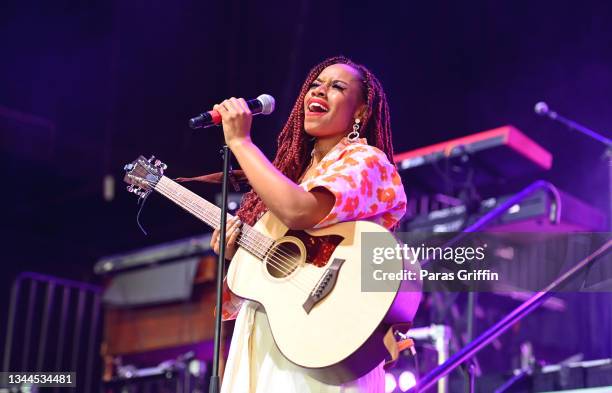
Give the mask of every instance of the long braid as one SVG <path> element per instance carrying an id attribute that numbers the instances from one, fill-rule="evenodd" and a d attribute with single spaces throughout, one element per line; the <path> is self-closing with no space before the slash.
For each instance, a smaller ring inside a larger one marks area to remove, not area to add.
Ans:
<path id="1" fill-rule="evenodd" d="M 298 180 L 306 168 L 313 145 L 311 138 L 304 130 L 304 100 L 312 82 L 316 79 L 325 68 L 334 64 L 347 64 L 359 71 L 363 79 L 367 109 L 362 122 L 363 126 L 361 136 L 367 138 L 370 144 L 382 150 L 393 163 L 393 153 L 390 121 L 388 104 L 382 86 L 376 77 L 365 67 L 356 63 L 345 57 L 340 56 L 327 59 L 310 70 L 287 121 L 277 139 L 277 152 L 272 164 L 294 182 Z M 253 225 L 257 220 L 267 209 L 256 193 L 252 190 L 245 195 L 237 214 L 243 222 Z"/>

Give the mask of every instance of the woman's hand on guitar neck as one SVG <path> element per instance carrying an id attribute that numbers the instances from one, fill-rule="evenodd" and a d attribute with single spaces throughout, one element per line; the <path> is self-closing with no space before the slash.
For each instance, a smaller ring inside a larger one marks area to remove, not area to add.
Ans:
<path id="1" fill-rule="evenodd" d="M 237 238 L 240 232 L 240 228 L 242 223 L 236 215 L 227 222 L 226 231 L 226 242 L 225 257 L 228 261 L 233 257 L 236 251 L 237 247 Z M 216 254 L 219 254 L 220 248 L 220 229 L 215 229 L 211 237 L 210 245 L 213 250 Z"/>

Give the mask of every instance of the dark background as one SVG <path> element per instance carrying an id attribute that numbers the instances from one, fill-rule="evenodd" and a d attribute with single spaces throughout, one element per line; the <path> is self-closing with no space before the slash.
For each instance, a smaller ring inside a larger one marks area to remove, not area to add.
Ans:
<path id="1" fill-rule="evenodd" d="M 535 102 L 545 99 L 556 111 L 610 136 L 612 93 L 612 6 L 609 2 L 495 1 L 376 2 L 372 3 L 316 1 L 273 2 L 219 1 L 62 1 L 4 2 L 0 14 L 0 110 L 2 189 L 2 303 L 5 308 L 8 286 L 17 272 L 31 270 L 88 281 L 96 281 L 91 269 L 98 258 L 209 231 L 204 225 L 156 195 L 145 206 L 142 221 L 150 235 L 145 237 L 136 226 L 136 197 L 124 191 L 121 168 L 139 155 L 154 154 L 169 165 L 169 176 L 192 176 L 220 170 L 221 130 L 190 131 L 187 119 L 229 96 L 252 98 L 266 92 L 277 98 L 277 109 L 273 115 L 254 119 L 253 139 L 272 158 L 276 135 L 284 123 L 308 69 L 325 58 L 342 53 L 369 67 L 382 81 L 390 103 L 396 153 L 511 123 L 554 154 L 554 168 L 538 177 L 549 179 L 561 188 L 604 210 L 607 202 L 607 174 L 601 160 L 602 146 L 532 113 Z M 103 178 L 108 174 L 115 178 L 115 194 L 110 202 L 103 199 Z M 191 188 L 208 198 L 213 198 L 217 187 L 196 185 Z"/>

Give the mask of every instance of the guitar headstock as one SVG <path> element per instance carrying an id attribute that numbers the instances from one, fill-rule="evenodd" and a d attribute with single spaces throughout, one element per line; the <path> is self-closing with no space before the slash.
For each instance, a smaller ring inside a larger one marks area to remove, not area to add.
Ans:
<path id="1" fill-rule="evenodd" d="M 153 155 L 148 161 L 145 157 L 141 156 L 130 164 L 125 165 L 124 169 L 127 173 L 124 177 L 124 181 L 129 184 L 127 190 L 134 193 L 140 197 L 143 197 L 153 190 L 163 175 L 163 172 L 168 166 L 157 159 Z"/>

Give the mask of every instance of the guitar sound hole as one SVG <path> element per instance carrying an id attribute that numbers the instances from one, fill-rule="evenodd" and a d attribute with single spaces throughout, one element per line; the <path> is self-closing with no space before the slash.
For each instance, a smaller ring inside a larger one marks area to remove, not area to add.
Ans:
<path id="1" fill-rule="evenodd" d="M 301 263 L 304 258 L 304 255 L 298 244 L 291 241 L 284 241 L 286 242 L 279 243 L 272 248 L 265 259 L 266 263 L 266 267 L 269 274 L 276 278 L 282 278 L 287 276 L 294 272 Z"/>

